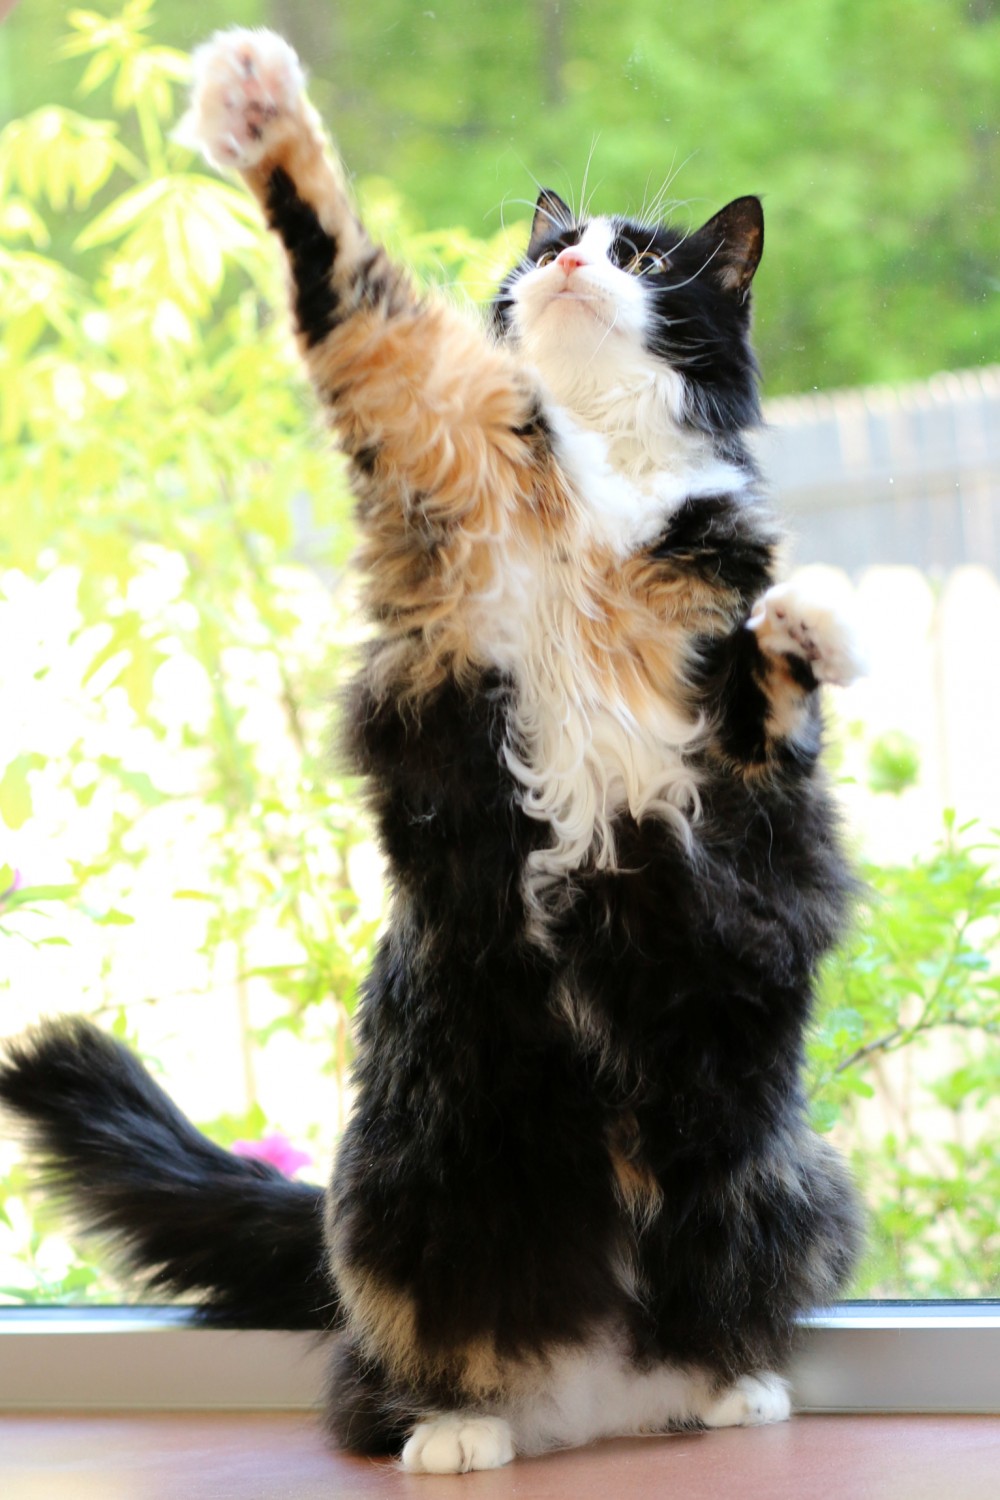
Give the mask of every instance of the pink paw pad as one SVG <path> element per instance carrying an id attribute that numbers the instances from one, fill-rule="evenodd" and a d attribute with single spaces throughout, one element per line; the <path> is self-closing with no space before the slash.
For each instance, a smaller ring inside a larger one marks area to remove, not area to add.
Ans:
<path id="1" fill-rule="evenodd" d="M 865 659 L 848 600 L 842 591 L 786 583 L 773 587 L 757 602 L 746 626 L 755 633 L 762 649 L 770 654 L 795 656 L 810 663 L 817 681 L 847 686 L 866 671 Z"/>
<path id="2" fill-rule="evenodd" d="M 193 55 L 194 81 L 190 108 L 177 130 L 178 139 L 200 150 L 215 166 L 245 168 L 255 165 L 273 146 L 280 126 L 296 112 L 304 85 L 304 75 L 296 54 L 282 38 L 268 31 L 237 29 L 217 33 Z"/>

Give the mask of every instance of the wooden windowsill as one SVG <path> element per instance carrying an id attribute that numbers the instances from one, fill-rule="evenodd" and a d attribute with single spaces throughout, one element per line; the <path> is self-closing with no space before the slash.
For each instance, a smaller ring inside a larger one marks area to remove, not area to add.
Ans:
<path id="1" fill-rule="evenodd" d="M 986 1416 L 802 1416 L 774 1427 L 620 1441 L 516 1463 L 501 1471 L 457 1477 L 409 1476 L 392 1464 L 345 1456 L 326 1449 L 315 1419 L 304 1413 L 132 1413 L 124 1414 L 0 1414 L 0 1494 L 7 1500 L 369 1500 L 458 1499 L 481 1500 L 621 1500 L 662 1496 L 688 1500 L 866 1500 L 996 1500 L 1000 1470 L 1000 1419 Z"/>

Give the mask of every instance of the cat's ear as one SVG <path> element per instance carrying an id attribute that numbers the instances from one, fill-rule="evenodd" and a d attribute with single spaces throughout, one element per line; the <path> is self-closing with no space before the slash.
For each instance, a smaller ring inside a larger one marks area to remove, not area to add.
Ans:
<path id="1" fill-rule="evenodd" d="M 542 188 L 536 204 L 527 253 L 532 259 L 543 243 L 561 229 L 572 227 L 574 220 L 573 211 L 552 189 Z"/>
<path id="2" fill-rule="evenodd" d="M 762 255 L 764 242 L 764 222 L 762 205 L 757 197 L 747 196 L 736 199 L 717 213 L 690 238 L 702 244 L 707 261 L 706 269 L 724 289 L 744 300 Z"/>

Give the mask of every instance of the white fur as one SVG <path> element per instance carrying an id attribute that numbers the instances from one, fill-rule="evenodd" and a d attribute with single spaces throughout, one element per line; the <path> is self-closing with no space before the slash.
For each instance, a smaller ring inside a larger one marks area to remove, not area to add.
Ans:
<path id="1" fill-rule="evenodd" d="M 520 1398 L 487 1414 L 453 1413 L 419 1424 L 403 1450 L 403 1467 L 419 1472 L 445 1473 L 501 1466 L 516 1454 L 531 1455 L 562 1448 L 579 1447 L 599 1439 L 657 1433 L 684 1426 L 755 1425 L 786 1420 L 791 1410 L 786 1384 L 772 1373 L 744 1377 L 720 1394 L 705 1373 L 662 1364 L 645 1371 L 636 1370 L 612 1340 L 602 1340 L 585 1349 L 555 1356 L 540 1367 L 538 1384 Z"/>
<path id="2" fill-rule="evenodd" d="M 191 106 L 174 131 L 175 140 L 202 152 L 212 164 L 222 169 L 245 169 L 254 166 L 273 146 L 275 130 L 283 129 L 300 108 L 305 82 L 303 70 L 296 53 L 283 38 L 269 31 L 235 28 L 216 34 L 192 54 L 193 78 Z"/>
<path id="3" fill-rule="evenodd" d="M 641 722 L 612 683 L 601 681 L 580 640 L 588 616 L 599 606 L 580 567 L 580 549 L 570 540 L 566 557 L 504 557 L 490 595 L 480 603 L 477 625 L 483 654 L 513 676 L 518 690 L 504 758 L 522 788 L 522 803 L 528 815 L 551 825 L 552 845 L 531 855 L 525 883 L 538 937 L 544 929 L 544 914 L 557 883 L 591 857 L 598 868 L 612 868 L 617 858 L 611 820 L 625 808 L 637 819 L 657 815 L 672 823 L 685 840 L 699 806 L 696 777 L 681 752 L 697 739 L 701 725 L 652 692 Z M 579 533 L 582 540 L 587 528 L 581 517 Z"/>
<path id="4" fill-rule="evenodd" d="M 706 1402 L 708 1384 L 704 1377 L 694 1376 L 670 1365 L 659 1365 L 646 1372 L 636 1371 L 610 1342 L 552 1359 L 544 1391 L 527 1402 L 511 1417 L 516 1452 L 534 1454 L 557 1448 L 582 1446 L 597 1439 L 666 1431 L 672 1426 L 696 1422 Z"/>
<path id="5" fill-rule="evenodd" d="M 702 1423 L 709 1427 L 760 1425 L 787 1420 L 791 1413 L 791 1405 L 786 1382 L 776 1375 L 768 1373 L 757 1376 L 744 1376 L 729 1390 L 719 1397 L 701 1416 Z"/>
<path id="6" fill-rule="evenodd" d="M 437 1474 L 456 1473 L 498 1468 L 511 1461 L 514 1451 L 510 1426 L 501 1418 L 455 1413 L 419 1424 L 404 1446 L 401 1459 L 403 1468 L 412 1472 Z"/>

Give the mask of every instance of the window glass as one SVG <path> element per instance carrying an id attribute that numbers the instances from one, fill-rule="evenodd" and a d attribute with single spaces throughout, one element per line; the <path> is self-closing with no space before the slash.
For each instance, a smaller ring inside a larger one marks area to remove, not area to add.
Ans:
<path id="1" fill-rule="evenodd" d="M 1000 284 L 998 280 L 1000 6 L 995 1 L 791 0 L 666 8 L 655 0 L 517 0 L 501 5 L 314 4 L 314 0 L 135 0 L 88 9 L 40 0 L 13 7 L 0 29 L 0 374 L 0 1032 L 14 1033 L 43 1011 L 84 1010 L 138 1047 L 183 1107 L 218 1140 L 322 1179 L 346 1111 L 351 1015 L 382 910 L 381 869 L 354 787 L 333 774 L 328 748 L 333 697 L 360 629 L 350 568 L 350 503 L 338 464 L 325 450 L 287 333 L 280 266 L 244 193 L 208 175 L 168 134 L 182 103 L 183 53 L 217 24 L 267 24 L 287 34 L 308 64 L 313 97 L 341 144 L 369 222 L 422 276 L 482 302 L 522 241 L 539 183 L 598 210 L 661 210 L 692 226 L 744 192 L 764 196 L 768 245 L 754 294 L 769 425 L 757 440 L 796 563 L 835 567 L 852 580 L 868 637 L 871 675 L 829 701 L 831 768 L 867 884 L 854 934 L 824 972 L 807 1073 L 814 1119 L 853 1159 L 871 1209 L 871 1247 L 854 1294 L 886 1298 L 1000 1296 L 999 884 L 1000 600 Z M 0 1301 L 82 1301 L 123 1294 L 30 1206 L 15 1146 L 0 1142 Z"/>

